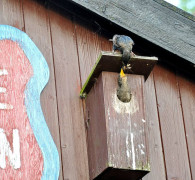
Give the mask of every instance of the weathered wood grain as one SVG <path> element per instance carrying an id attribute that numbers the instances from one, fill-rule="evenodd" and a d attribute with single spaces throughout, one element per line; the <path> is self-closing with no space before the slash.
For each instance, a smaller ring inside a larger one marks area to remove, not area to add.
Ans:
<path id="1" fill-rule="evenodd" d="M 192 179 L 195 179 L 195 157 L 194 159 L 195 151 L 195 81 L 191 79 L 181 75 L 178 75 L 178 81 L 180 89 L 180 93 L 182 106 L 183 115 L 184 119 L 185 129 L 187 142 L 189 154 L 190 163 L 191 167 Z"/>
<path id="2" fill-rule="evenodd" d="M 56 81 L 57 93 L 58 109 L 60 125 L 61 138 L 62 154 L 62 158 L 64 179 L 85 180 L 89 179 L 88 163 L 87 156 L 87 151 L 85 131 L 82 103 L 79 97 L 80 85 L 81 84 L 80 79 L 79 71 L 77 50 L 76 45 L 74 24 L 72 22 L 69 16 L 67 14 L 65 17 L 52 11 L 49 12 L 50 17 L 52 42 L 54 55 L 54 61 Z"/>
<path id="3" fill-rule="evenodd" d="M 1 0 L 0 3 L 0 24 L 4 24 L 13 26 L 21 30 L 24 30 L 23 13 L 22 8 L 22 4 L 21 0 Z"/>
<path id="4" fill-rule="evenodd" d="M 60 144 L 59 125 L 58 121 L 57 102 L 56 98 L 55 79 L 54 73 L 53 58 L 51 42 L 51 38 L 50 29 L 49 19 L 47 15 L 47 10 L 42 6 L 36 2 L 35 1 L 27 0 L 23 0 L 24 21 L 25 25 L 25 29 L 26 33 L 30 36 L 35 43 L 43 54 L 49 66 L 50 72 L 50 78 L 48 83 L 41 96 L 41 102 L 43 111 L 46 121 L 58 150 L 60 158 L 60 163 L 61 161 L 61 149 Z M 62 167 L 60 164 L 60 174 L 59 179 L 63 179 L 62 174 Z"/>
<path id="5" fill-rule="evenodd" d="M 165 180 L 166 178 L 166 174 L 165 170 L 162 146 L 159 122 L 158 115 L 156 100 L 156 97 L 154 85 L 153 73 L 151 73 L 151 74 L 148 78 L 144 84 L 144 97 L 146 121 L 147 126 L 148 130 L 148 136 L 150 160 L 151 170 L 143 179 L 144 180 L 154 180 L 156 179 L 161 180 Z"/>
<path id="6" fill-rule="evenodd" d="M 144 105 L 143 90 L 144 76 L 140 75 L 127 75 L 127 81 L 130 88 L 132 95 L 132 100 L 128 103 L 124 103 L 120 101 L 117 97 L 116 93 L 118 86 L 117 81 L 118 73 L 103 72 L 102 75 L 103 75 L 104 101 L 107 129 L 108 127 L 108 138 L 109 154 L 108 152 L 109 162 L 115 167 L 129 167 L 132 169 L 143 170 L 150 171 L 148 146 L 147 131 L 145 121 L 145 112 Z M 117 164 L 122 161 L 122 164 Z"/>
<path id="7" fill-rule="evenodd" d="M 165 159 L 166 170 L 168 179 L 186 179 L 191 180 L 191 176 L 190 171 L 189 162 L 186 143 L 184 128 L 182 113 L 181 104 L 180 106 L 179 90 L 178 88 L 175 74 L 169 70 L 160 66 L 156 66 L 154 69 L 154 76 L 156 92 L 158 109 L 160 122 L 161 132 L 162 136 L 163 148 Z"/>
<path id="8" fill-rule="evenodd" d="M 107 170 L 97 178 L 104 179 L 120 179 L 139 178 L 144 176 L 150 169 L 148 153 L 148 143 L 146 135 L 147 135 L 145 121 L 143 95 L 143 87 L 144 77 L 139 75 L 128 75 L 128 83 L 131 89 L 132 95 L 132 99 L 129 104 L 121 102 L 117 97 L 117 89 L 118 85 L 117 82 L 118 74 L 110 72 L 103 72 L 101 76 L 98 78 L 97 82 L 89 94 L 86 100 L 86 112 L 88 120 L 88 140 L 89 157 L 90 179 L 94 178 L 105 170 Z M 116 169 L 126 169 L 120 171 Z"/>

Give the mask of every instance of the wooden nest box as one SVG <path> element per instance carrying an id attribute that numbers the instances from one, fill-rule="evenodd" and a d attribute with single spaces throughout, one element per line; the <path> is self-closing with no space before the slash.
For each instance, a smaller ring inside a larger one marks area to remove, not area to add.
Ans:
<path id="1" fill-rule="evenodd" d="M 150 57 L 136 56 L 131 59 L 130 65 L 131 69 L 127 75 L 127 81 L 131 91 L 132 96 L 130 102 L 126 103 L 119 100 L 117 96 L 118 78 L 121 66 L 121 54 L 113 54 L 109 52 L 101 52 L 101 53 L 93 69 L 81 91 L 81 97 L 85 98 L 85 105 L 86 103 L 85 113 L 87 129 L 88 157 L 89 161 L 90 179 L 103 180 L 131 180 L 137 180 L 141 178 L 150 171 L 148 142 L 147 137 L 147 129 L 144 111 L 144 102 L 143 91 L 144 83 L 158 59 L 155 57 Z"/>

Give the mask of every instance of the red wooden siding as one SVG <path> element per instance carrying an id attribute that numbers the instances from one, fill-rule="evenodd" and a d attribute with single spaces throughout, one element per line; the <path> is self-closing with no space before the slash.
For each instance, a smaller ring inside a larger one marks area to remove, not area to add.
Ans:
<path id="1" fill-rule="evenodd" d="M 178 82 L 179 90 L 180 90 L 181 104 L 183 114 L 183 118 L 185 130 L 186 137 L 188 148 L 188 153 L 191 167 L 192 179 L 195 179 L 195 157 L 194 159 L 195 151 L 195 83 L 192 79 L 184 77 L 183 78 L 180 74 L 177 78 Z"/>
<path id="2" fill-rule="evenodd" d="M 41 96 L 41 102 L 43 111 L 45 118 L 45 119 L 50 130 L 51 134 L 58 149 L 59 154 L 61 154 L 60 136 L 59 127 L 58 117 L 57 106 L 56 94 L 55 81 L 53 63 L 53 58 L 51 40 L 50 27 L 49 20 L 46 9 L 37 3 L 33 1 L 24 0 L 22 4 L 23 10 L 24 23 L 25 27 L 25 31 L 30 37 L 34 42 L 43 54 L 48 64 L 50 71 L 50 79 L 44 90 L 44 92 Z M 62 179 L 62 172 L 61 170 L 60 173 L 60 179 Z M 61 158 L 60 156 L 60 160 L 61 162 Z M 62 168 L 60 165 L 61 169 L 62 171 Z"/>
<path id="3" fill-rule="evenodd" d="M 78 60 L 77 49 L 75 35 L 75 27 L 70 17 L 66 14 L 66 18 L 54 12 L 50 11 L 49 10 L 49 14 L 51 26 L 51 33 L 53 45 L 53 51 L 56 82 L 56 92 L 58 104 L 58 113 L 60 126 L 59 128 L 61 136 L 62 162 L 63 169 L 64 179 L 88 179 L 88 173 L 87 152 L 85 132 L 84 126 L 82 102 L 79 98 L 80 84 L 80 80 Z"/>
<path id="4" fill-rule="evenodd" d="M 48 10 L 37 2 L 29 0 L 0 0 L 0 24 L 7 24 L 18 28 L 26 32 L 32 39 L 43 54 L 50 68 L 50 78 L 49 83 L 44 90 L 41 97 L 42 108 L 44 113 L 45 118 L 60 155 L 61 165 L 60 180 L 85 180 L 89 179 L 88 168 L 87 151 L 85 125 L 83 112 L 84 104 L 79 97 L 79 92 L 96 60 L 98 55 L 101 50 L 111 50 L 111 44 L 108 39 L 98 34 L 83 23 L 83 21 L 66 13 L 61 14 L 59 10 Z M 190 180 L 195 179 L 195 160 L 194 156 L 195 152 L 195 85 L 194 81 L 182 75 L 177 75 L 174 70 L 160 65 L 157 65 L 145 84 L 146 121 L 148 126 L 149 132 L 151 168 L 151 172 L 142 179 L 147 180 L 163 180 L 167 179 L 174 180 Z"/>
<path id="5" fill-rule="evenodd" d="M 156 91 L 157 100 L 157 104 L 159 115 L 159 119 L 161 127 L 162 142 L 164 149 L 164 153 L 165 163 L 167 174 L 168 179 L 180 178 L 181 179 L 191 179 L 189 164 L 188 155 L 186 145 L 185 135 L 184 128 L 182 113 L 181 104 L 179 94 L 179 90 L 177 84 L 178 83 L 175 74 L 170 70 L 168 70 L 162 67 L 157 66 L 154 70 L 155 85 Z"/>
<path id="6" fill-rule="evenodd" d="M 161 140 L 161 136 L 159 124 L 158 113 L 156 98 L 155 88 L 154 83 L 153 73 L 151 73 L 149 77 L 145 83 L 144 89 L 145 105 L 145 109 L 146 121 L 148 128 L 148 133 L 150 157 L 151 165 L 151 171 L 148 175 L 143 178 L 145 180 L 154 180 L 156 179 L 161 180 L 165 180 L 166 178 L 165 168 L 164 165 L 163 152 Z"/>

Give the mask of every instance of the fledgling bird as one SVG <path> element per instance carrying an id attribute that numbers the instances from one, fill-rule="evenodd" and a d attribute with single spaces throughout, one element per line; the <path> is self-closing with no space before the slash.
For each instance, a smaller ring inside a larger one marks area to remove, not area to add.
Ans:
<path id="1" fill-rule="evenodd" d="M 127 77 L 124 73 L 122 68 L 121 67 L 121 71 L 118 77 L 118 83 L 117 96 L 119 100 L 125 103 L 126 103 L 130 102 L 132 95 L 129 87 L 127 81 Z"/>
<path id="2" fill-rule="evenodd" d="M 114 35 L 112 40 L 110 41 L 113 41 L 113 52 L 117 50 L 119 50 L 122 54 L 122 61 L 124 66 L 128 66 L 127 65 L 129 62 L 131 58 L 134 54 L 132 51 L 133 45 L 134 45 L 134 41 L 128 36 L 122 35 Z"/>

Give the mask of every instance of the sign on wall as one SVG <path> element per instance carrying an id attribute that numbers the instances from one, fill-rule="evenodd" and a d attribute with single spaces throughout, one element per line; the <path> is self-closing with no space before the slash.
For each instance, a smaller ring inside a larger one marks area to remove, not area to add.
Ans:
<path id="1" fill-rule="evenodd" d="M 39 50 L 29 37 L 23 32 L 13 27 L 5 25 L 0 25 L 0 179 L 29 179 L 27 180 L 36 179 L 53 180 L 58 179 L 59 173 L 59 157 L 58 152 L 45 121 L 40 104 L 40 96 L 41 92 L 47 83 L 49 78 L 49 69 L 45 59 Z"/>

